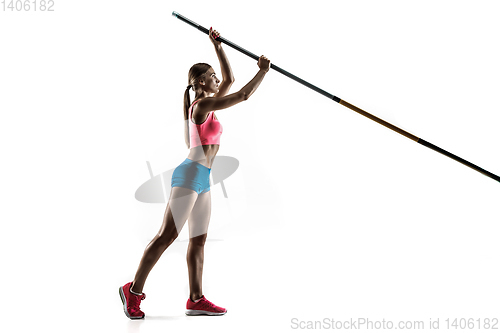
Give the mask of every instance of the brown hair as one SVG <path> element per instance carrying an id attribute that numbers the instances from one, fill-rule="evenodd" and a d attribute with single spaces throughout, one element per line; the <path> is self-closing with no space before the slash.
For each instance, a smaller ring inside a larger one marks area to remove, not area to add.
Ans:
<path id="1" fill-rule="evenodd" d="M 196 89 L 199 85 L 198 80 L 212 67 L 205 63 L 197 63 L 190 68 L 188 76 L 188 85 L 185 91 L 184 98 L 184 109 L 185 131 L 185 139 L 188 149 L 190 148 L 189 120 L 189 109 L 191 105 L 189 93 L 190 88 L 196 91 Z"/>

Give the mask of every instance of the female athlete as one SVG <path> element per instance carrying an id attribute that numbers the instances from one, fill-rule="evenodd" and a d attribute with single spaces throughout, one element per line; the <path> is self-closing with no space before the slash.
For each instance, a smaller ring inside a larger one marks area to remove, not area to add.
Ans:
<path id="1" fill-rule="evenodd" d="M 142 319 L 145 315 L 140 309 L 140 302 L 145 299 L 143 288 L 149 273 L 165 250 L 173 243 L 188 219 L 190 241 L 187 250 L 187 259 L 190 293 L 186 306 L 186 315 L 222 315 L 226 313 L 226 309 L 215 305 L 206 299 L 202 292 L 202 278 L 204 255 L 204 249 L 211 212 L 211 197 L 209 177 L 213 161 L 219 149 L 222 127 L 213 111 L 225 109 L 248 99 L 256 90 L 269 70 L 271 62 L 262 55 L 258 60 L 259 70 L 253 79 L 237 92 L 227 95 L 234 79 L 230 65 L 220 42 L 215 39 L 220 36 L 217 31 L 210 28 L 209 37 L 214 46 L 219 60 L 222 73 L 222 82 L 218 79 L 212 67 L 204 63 L 199 63 L 192 66 L 188 75 L 188 85 L 185 91 L 184 102 L 185 139 L 190 152 L 186 159 L 173 171 L 170 196 L 160 230 L 146 248 L 133 281 L 121 286 L 119 290 L 125 314 L 131 319 Z M 189 94 L 191 88 L 195 93 L 195 99 L 191 105 Z"/>

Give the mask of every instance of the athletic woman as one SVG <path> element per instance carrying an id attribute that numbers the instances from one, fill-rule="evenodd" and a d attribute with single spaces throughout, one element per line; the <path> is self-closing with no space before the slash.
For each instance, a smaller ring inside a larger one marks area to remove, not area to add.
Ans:
<path id="1" fill-rule="evenodd" d="M 220 42 L 215 40 L 220 34 L 210 28 L 209 37 L 215 48 L 222 72 L 222 82 L 218 79 L 212 67 L 203 63 L 193 64 L 188 75 L 189 79 L 184 98 L 185 140 L 190 151 L 186 160 L 175 169 L 172 176 L 170 196 L 160 230 L 146 248 L 133 281 L 119 288 L 125 314 L 131 319 L 142 319 L 145 315 L 140 309 L 141 300 L 145 299 L 143 289 L 147 276 L 162 254 L 177 237 L 186 221 L 188 220 L 190 238 L 187 253 L 190 294 L 186 306 L 186 315 L 222 315 L 226 313 L 226 309 L 215 305 L 206 299 L 202 292 L 202 278 L 204 255 L 204 248 L 211 211 L 211 198 L 209 177 L 213 161 L 218 151 L 223 128 L 215 116 L 214 111 L 228 108 L 249 98 L 259 86 L 270 67 L 270 61 L 262 55 L 258 61 L 259 70 L 253 79 L 238 92 L 227 95 L 234 79 L 230 65 Z M 192 88 L 195 92 L 195 100 L 191 105 L 189 93 Z"/>

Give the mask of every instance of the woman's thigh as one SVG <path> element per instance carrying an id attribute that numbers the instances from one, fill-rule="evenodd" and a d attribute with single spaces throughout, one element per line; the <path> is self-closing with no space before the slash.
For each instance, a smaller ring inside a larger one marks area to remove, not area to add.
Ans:
<path id="1" fill-rule="evenodd" d="M 188 218 L 189 232 L 190 238 L 196 237 L 207 233 L 208 227 L 210 221 L 211 211 L 211 191 L 199 194 Z"/>
<path id="2" fill-rule="evenodd" d="M 159 232 L 159 236 L 165 236 L 168 238 L 175 238 L 180 232 L 194 207 L 198 197 L 198 194 L 193 190 L 181 187 L 173 187 L 171 190 L 169 201 L 166 208 L 162 226 Z"/>

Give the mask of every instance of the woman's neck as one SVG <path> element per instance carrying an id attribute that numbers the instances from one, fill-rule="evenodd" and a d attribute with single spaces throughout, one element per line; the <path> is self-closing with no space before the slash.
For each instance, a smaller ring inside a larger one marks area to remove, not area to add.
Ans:
<path id="1" fill-rule="evenodd" d="M 207 91 L 202 91 L 200 92 L 196 92 L 195 96 L 195 100 L 201 99 L 204 98 L 208 97 L 212 94 L 205 92 Z"/>

